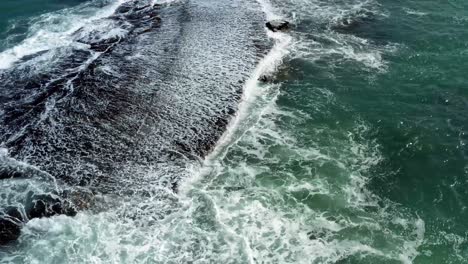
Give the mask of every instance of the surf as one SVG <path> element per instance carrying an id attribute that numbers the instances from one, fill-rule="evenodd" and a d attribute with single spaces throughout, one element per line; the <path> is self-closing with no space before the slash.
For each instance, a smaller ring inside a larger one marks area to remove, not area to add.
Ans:
<path id="1" fill-rule="evenodd" d="M 153 195 L 164 197 L 178 191 L 178 181 L 185 176 L 185 167 L 208 154 L 224 131 L 230 118 L 237 110 L 237 103 L 242 93 L 242 85 L 267 47 L 266 38 L 262 37 L 264 18 L 254 9 L 247 8 L 255 4 L 248 1 L 244 3 L 213 2 L 208 0 L 196 2 L 182 1 L 160 4 L 153 1 L 126 1 L 111 5 L 98 17 L 94 16 L 86 25 L 81 22 L 62 33 L 67 43 L 27 50 L 30 54 L 17 54 L 17 60 L 0 71 L 2 82 L 1 137 L 2 147 L 8 150 L 9 159 L 27 163 L 59 180 L 60 191 L 54 191 L 53 195 L 64 196 L 65 189 L 85 188 L 94 195 L 126 196 L 122 203 Z M 95 208 L 102 207 L 98 198 L 85 202 Z M 5 169 L 12 168 L 12 163 L 3 163 Z M 20 220 L 27 222 L 31 217 L 26 211 L 26 217 Z M 5 51 L 4 57 L 12 52 Z M 228 8 L 236 8 L 234 13 Z"/>

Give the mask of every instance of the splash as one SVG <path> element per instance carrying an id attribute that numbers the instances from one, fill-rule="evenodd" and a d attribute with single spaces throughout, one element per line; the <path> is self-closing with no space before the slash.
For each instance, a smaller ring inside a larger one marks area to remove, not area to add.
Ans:
<path id="1" fill-rule="evenodd" d="M 95 1 L 89 4 L 85 4 L 51 13 L 45 14 L 33 20 L 32 25 L 29 29 L 26 39 L 17 45 L 0 53 L 0 70 L 9 68 L 15 63 L 27 56 L 35 54 L 39 52 L 61 47 L 74 46 L 80 47 L 80 44 L 75 42 L 72 33 L 83 27 L 96 27 L 96 21 L 109 16 L 115 11 L 117 7 L 126 0 L 108 2 L 102 9 L 99 4 L 100 1 Z"/>

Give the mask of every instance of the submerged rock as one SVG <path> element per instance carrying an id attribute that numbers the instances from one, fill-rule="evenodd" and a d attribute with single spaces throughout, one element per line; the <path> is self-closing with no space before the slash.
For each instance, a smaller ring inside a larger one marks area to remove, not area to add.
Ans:
<path id="1" fill-rule="evenodd" d="M 263 83 L 267 83 L 272 82 L 273 78 L 270 76 L 265 75 L 261 75 L 258 79 L 258 81 L 262 82 Z"/>
<path id="2" fill-rule="evenodd" d="M 64 214 L 68 216 L 75 216 L 78 209 L 85 209 L 87 204 L 92 199 L 84 192 L 80 192 L 78 196 L 76 192 L 57 190 L 54 186 L 52 177 L 39 169 L 8 157 L 0 157 L 0 178 L 1 188 L 10 192 L 0 197 L 0 202 L 3 206 L 0 209 L 0 245 L 4 245 L 15 240 L 20 236 L 22 226 L 32 219 Z M 25 188 L 31 190 L 27 192 L 21 192 Z M 34 185 L 34 189 L 29 188 Z"/>
<path id="3" fill-rule="evenodd" d="M 289 29 L 290 28 L 290 24 L 288 21 L 282 20 L 273 20 L 266 23 L 266 27 L 270 30 L 274 32 L 280 31 L 284 31 Z"/>
<path id="4" fill-rule="evenodd" d="M 12 220 L 8 218 L 0 218 L 0 245 L 5 245 L 11 242 L 17 240 L 20 235 L 21 231 L 21 227 L 20 224 L 16 223 Z"/>
<path id="5" fill-rule="evenodd" d="M 20 235 L 22 226 L 30 220 L 35 218 L 50 217 L 63 214 L 69 216 L 74 216 L 78 213 L 75 207 L 70 201 L 59 198 L 54 195 L 42 194 L 44 195 L 32 195 L 30 203 L 22 205 L 22 208 L 11 206 L 0 211 L 0 245 L 5 245 L 17 239 Z"/>
<path id="6" fill-rule="evenodd" d="M 315 230 L 307 232 L 307 234 L 310 240 L 312 240 L 323 239 L 327 237 L 329 233 L 326 229 L 317 229 L 319 230 Z"/>

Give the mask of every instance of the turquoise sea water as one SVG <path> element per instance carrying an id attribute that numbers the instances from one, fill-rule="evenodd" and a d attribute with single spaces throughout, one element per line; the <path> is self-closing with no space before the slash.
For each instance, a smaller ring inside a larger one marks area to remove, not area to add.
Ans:
<path id="1" fill-rule="evenodd" d="M 39 0 L 22 0 L 18 1 L 12 0 L 5 0 L 0 3 L 0 51 L 8 47 L 12 47 L 15 44 L 24 39 L 29 27 L 31 26 L 31 19 L 37 18 L 37 16 L 51 12 L 74 6 L 80 3 L 86 2 L 86 0 L 69 0 L 65 1 L 57 0 L 47 0 L 43 1 Z"/>
<path id="2" fill-rule="evenodd" d="M 424 221 L 425 231 L 418 248 L 419 256 L 414 259 L 414 263 L 464 263 L 467 252 L 467 228 L 466 223 L 467 211 L 467 119 L 466 115 L 467 103 L 466 74 L 466 46 L 467 4 L 461 1 L 438 3 L 430 1 L 380 1 L 372 3 L 367 1 L 367 10 L 375 10 L 379 15 L 365 15 L 362 24 L 340 31 L 347 36 L 360 37 L 352 51 L 361 59 L 335 59 L 328 54 L 320 58 L 292 59 L 288 70 L 290 75 L 285 83 L 283 101 L 285 106 L 304 111 L 311 116 L 307 130 L 321 128 L 324 136 L 317 135 L 312 141 L 319 141 L 320 148 L 337 144 L 327 138 L 325 145 L 320 141 L 335 133 L 342 137 L 356 137 L 373 146 L 380 160 L 362 174 L 366 179 L 366 190 L 379 197 L 376 202 L 394 206 L 395 211 L 391 210 L 392 217 L 401 216 Z M 307 34 L 312 41 L 321 33 L 304 28 L 297 31 Z M 365 131 L 355 131 L 359 126 L 366 126 Z M 332 6 L 337 2 L 327 2 L 324 6 Z M 388 222 L 382 225 L 390 228 Z"/>
<path id="3" fill-rule="evenodd" d="M 188 166 L 189 176 L 182 185 L 181 192 L 171 199 L 176 209 L 164 219 L 150 226 L 141 223 L 145 219 L 122 219 L 113 211 L 81 212 L 75 218 L 62 216 L 34 220 L 27 224 L 19 244 L 0 250 L 1 263 L 272 263 L 467 263 L 468 255 L 468 114 L 468 46 L 468 5 L 467 1 L 323 0 L 261 0 L 268 16 L 289 19 L 294 25 L 290 32 L 270 35 L 276 44 L 263 64 L 276 68 L 273 83 L 256 83 L 256 73 L 246 85 L 239 113 L 214 151 L 200 164 Z M 38 18 L 51 17 L 66 29 L 67 12 L 84 16 L 93 14 L 108 2 L 57 1 L 4 1 L 0 3 L 0 51 L 7 51 L 35 34 L 35 24 L 54 25 Z M 144 203 L 163 207 L 170 206 L 150 200 Z"/>

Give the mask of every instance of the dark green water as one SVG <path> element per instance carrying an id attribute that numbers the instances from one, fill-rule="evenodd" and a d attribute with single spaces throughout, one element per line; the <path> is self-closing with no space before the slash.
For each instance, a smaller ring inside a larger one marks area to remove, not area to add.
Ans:
<path id="1" fill-rule="evenodd" d="M 407 16 L 401 8 L 403 2 L 383 3 L 393 15 L 378 27 L 386 28 L 389 40 L 403 44 L 405 47 L 392 56 L 388 56 L 389 66 L 388 73 L 378 78 L 375 84 L 378 89 L 363 89 L 367 99 L 363 103 L 354 96 L 346 96 L 350 102 L 355 102 L 356 108 L 376 129 L 376 137 L 381 144 L 386 161 L 376 171 L 378 176 L 370 186 L 383 196 L 403 205 L 419 215 L 426 223 L 426 241 L 419 250 L 432 250 L 432 256 L 421 256 L 417 260 L 423 263 L 444 263 L 457 262 L 456 253 L 460 253 L 463 258 L 458 258 L 458 262 L 463 263 L 468 255 L 467 233 L 468 175 L 468 149 L 467 144 L 468 130 L 468 79 L 465 72 L 468 67 L 466 49 L 468 35 L 465 29 L 468 24 L 468 3 L 461 1 L 450 1 L 446 3 L 420 2 L 411 4 L 406 7 L 428 13 L 423 16 Z"/>
<path id="2" fill-rule="evenodd" d="M 293 21 L 295 25 L 291 32 L 274 37 L 279 44 L 290 43 L 278 51 L 284 58 L 277 71 L 275 84 L 247 84 L 246 93 L 250 95 L 229 135 L 200 168 L 193 169 L 193 178 L 186 183 L 178 199 L 185 209 L 168 220 L 152 227 L 136 227 L 130 222 L 119 222 L 110 211 L 99 214 L 83 213 L 74 219 L 60 217 L 32 222 L 24 238 L 32 240 L 22 244 L 14 260 L 19 261 L 26 259 L 54 263 L 62 259 L 101 263 L 189 263 L 381 263 L 467 263 L 468 255 L 468 80 L 468 1 L 400 1 L 394 0 L 362 1 L 272 0 L 274 12 Z M 76 5 L 83 1 L 1 1 L 0 6 L 0 51 L 25 39 L 26 33 L 11 41 L 4 41 L 16 30 L 10 28 L 38 15 Z M 53 255 L 42 249 L 44 245 L 58 248 Z M 33 231 L 42 230 L 40 238 Z M 27 26 L 19 32 L 29 32 Z"/>
<path id="3" fill-rule="evenodd" d="M 283 86 L 284 94 L 277 103 L 308 113 L 312 118 L 306 125 L 311 128 L 322 127 L 329 133 L 337 133 L 344 137 L 358 123 L 364 123 L 367 128 L 365 132 L 355 136 L 374 143 L 382 159 L 365 172 L 367 190 L 378 196 L 380 201 L 391 201 L 402 214 L 421 218 L 425 224 L 424 238 L 418 249 L 420 255 L 414 259 L 414 263 L 464 263 L 468 255 L 467 231 L 468 177 L 468 149 L 467 145 L 468 111 L 467 47 L 468 3 L 463 1 L 378 1 L 364 4 L 365 10 L 372 12 L 351 27 L 338 31 L 345 35 L 337 38 L 346 39 L 350 35 L 366 40 L 364 45 L 353 40 L 348 42 L 356 50 L 367 52 L 379 52 L 383 64 L 376 70 L 372 67 L 365 67 L 358 61 L 319 55 L 311 61 L 311 57 L 292 59 L 287 66 L 288 77 Z M 327 34 L 332 35 L 327 26 L 323 28 L 305 25 L 309 18 L 300 17 L 297 33 L 306 33 L 308 41 L 315 40 Z M 338 1 L 321 1 L 317 5 L 332 6 Z M 327 48 L 327 42 L 319 39 L 319 43 Z M 328 48 L 338 49 L 333 42 Z M 350 11 L 351 17 L 357 12 Z M 322 95 L 324 89 L 327 96 Z"/>

